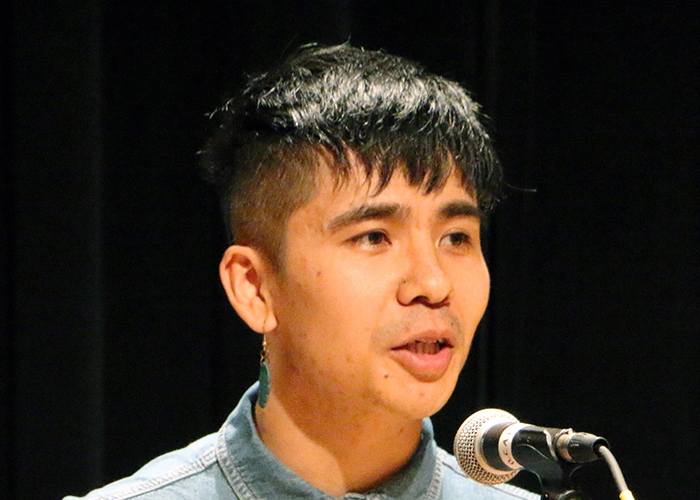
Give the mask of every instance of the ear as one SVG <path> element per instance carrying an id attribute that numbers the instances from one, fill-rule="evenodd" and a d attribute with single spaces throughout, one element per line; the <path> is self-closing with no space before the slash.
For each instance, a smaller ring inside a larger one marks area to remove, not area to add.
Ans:
<path id="1" fill-rule="evenodd" d="M 273 275 L 266 258 L 256 250 L 250 247 L 239 245 L 233 245 L 227 249 L 220 264 L 220 277 L 230 302 L 241 318 L 247 323 L 250 328 L 259 333 L 266 333 L 276 328 L 277 324 L 272 305 L 271 296 L 269 290 L 269 281 Z"/>

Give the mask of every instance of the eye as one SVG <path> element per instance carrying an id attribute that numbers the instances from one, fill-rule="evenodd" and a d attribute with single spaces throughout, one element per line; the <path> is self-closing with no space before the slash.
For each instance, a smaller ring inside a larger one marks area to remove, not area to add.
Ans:
<path id="1" fill-rule="evenodd" d="M 446 235 L 441 238 L 440 243 L 442 245 L 447 245 L 453 247 L 467 247 L 472 244 L 472 240 L 471 236 L 467 233 L 463 232 L 454 232 Z"/>
<path id="2" fill-rule="evenodd" d="M 374 231 L 369 231 L 354 237 L 350 240 L 354 243 L 360 246 L 373 247 L 384 245 L 390 243 L 388 236 L 385 232 L 373 230 Z"/>

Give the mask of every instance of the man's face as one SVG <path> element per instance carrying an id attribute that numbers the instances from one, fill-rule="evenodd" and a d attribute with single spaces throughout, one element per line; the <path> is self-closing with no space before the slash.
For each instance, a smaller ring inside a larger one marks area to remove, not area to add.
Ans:
<path id="1" fill-rule="evenodd" d="M 282 272 L 274 275 L 271 291 L 278 327 L 268 334 L 273 391 L 297 405 L 308 405 L 320 411 L 325 404 L 360 413 L 382 409 L 410 419 L 419 419 L 437 412 L 450 397 L 467 356 L 474 332 L 485 310 L 489 292 L 489 276 L 480 245 L 480 216 L 473 196 L 467 193 L 453 174 L 443 189 L 426 195 L 421 189 L 408 185 L 403 175 L 397 172 L 384 190 L 374 196 L 374 185 L 358 178 L 337 188 L 326 166 L 321 166 L 318 178 L 318 194 L 307 204 L 292 214 L 288 223 Z"/>

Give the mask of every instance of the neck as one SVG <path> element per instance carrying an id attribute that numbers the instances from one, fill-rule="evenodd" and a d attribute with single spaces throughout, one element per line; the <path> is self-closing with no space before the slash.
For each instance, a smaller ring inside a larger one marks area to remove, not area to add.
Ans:
<path id="1" fill-rule="evenodd" d="M 265 408 L 256 405 L 255 413 L 258 432 L 263 442 L 276 457 L 300 477 L 327 494 L 334 496 L 341 496 L 349 492 L 360 492 L 367 491 L 381 484 L 408 462 L 418 446 L 422 424 L 422 420 L 409 420 L 380 411 L 361 411 L 339 408 L 325 408 L 310 407 L 299 402 L 282 402 L 272 395 Z"/>

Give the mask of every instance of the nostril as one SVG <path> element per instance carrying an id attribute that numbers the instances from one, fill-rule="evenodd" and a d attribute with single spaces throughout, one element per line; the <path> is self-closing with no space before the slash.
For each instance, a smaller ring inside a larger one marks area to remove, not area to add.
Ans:
<path id="1" fill-rule="evenodd" d="M 435 309 L 443 307 L 449 306 L 449 300 L 447 297 L 437 302 L 433 302 L 426 296 L 422 295 L 414 298 L 411 302 L 411 304 L 418 304 L 426 306 Z"/>

